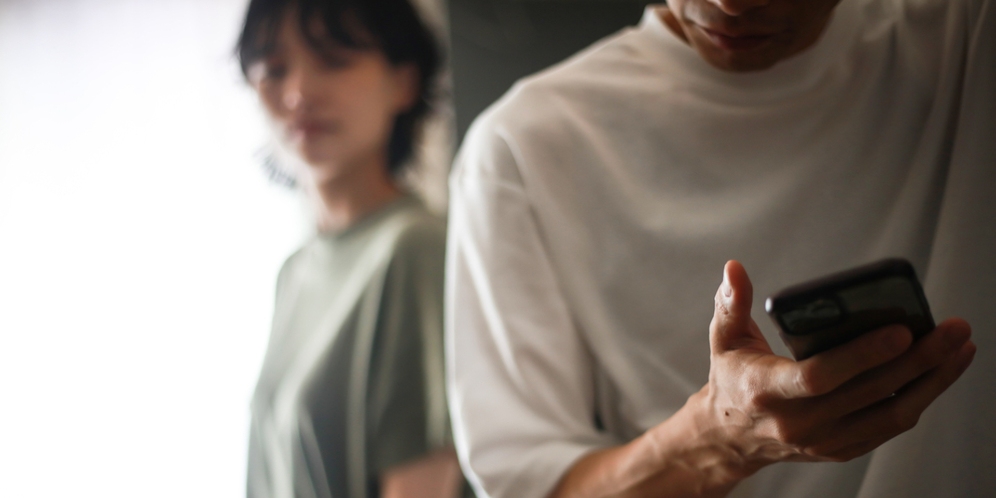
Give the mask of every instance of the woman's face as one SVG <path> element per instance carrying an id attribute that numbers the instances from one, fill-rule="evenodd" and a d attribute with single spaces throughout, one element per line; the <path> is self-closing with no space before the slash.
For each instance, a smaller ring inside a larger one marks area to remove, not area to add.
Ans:
<path id="1" fill-rule="evenodd" d="M 302 35 L 293 15 L 286 15 L 280 27 L 273 52 L 248 68 L 249 80 L 258 93 L 269 116 L 276 125 L 281 139 L 309 165 L 318 182 L 333 180 L 361 168 L 380 168 L 386 172 L 388 141 L 396 116 L 410 108 L 418 96 L 417 71 L 413 65 L 392 66 L 380 50 L 350 48 L 338 45 L 321 54 L 312 49 Z"/>

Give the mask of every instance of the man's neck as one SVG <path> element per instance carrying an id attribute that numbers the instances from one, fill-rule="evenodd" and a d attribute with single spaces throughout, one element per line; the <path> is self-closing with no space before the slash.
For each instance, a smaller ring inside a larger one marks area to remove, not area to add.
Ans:
<path id="1" fill-rule="evenodd" d="M 666 5 L 655 8 L 655 13 L 669 30 L 679 39 L 688 45 L 689 41 L 679 22 L 670 9 Z"/>

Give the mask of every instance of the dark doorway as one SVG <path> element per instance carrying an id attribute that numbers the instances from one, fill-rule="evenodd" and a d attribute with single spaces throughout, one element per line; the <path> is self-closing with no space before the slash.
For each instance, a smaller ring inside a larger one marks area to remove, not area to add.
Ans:
<path id="1" fill-rule="evenodd" d="M 454 101 L 459 142 L 474 118 L 502 94 L 519 78 L 531 74 L 562 60 L 592 43 L 625 27 L 637 24 L 647 2 L 631 0 L 449 0 L 449 10 Z"/>

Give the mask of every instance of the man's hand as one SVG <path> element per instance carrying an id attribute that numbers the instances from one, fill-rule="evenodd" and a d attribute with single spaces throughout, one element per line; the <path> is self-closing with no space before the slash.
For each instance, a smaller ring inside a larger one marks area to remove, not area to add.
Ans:
<path id="1" fill-rule="evenodd" d="M 974 357 L 975 345 L 969 340 L 971 332 L 966 321 L 951 318 L 914 343 L 909 330 L 897 325 L 873 331 L 838 347 L 798 362 L 774 354 L 750 315 L 753 289 L 743 267 L 734 260 L 726 264 L 723 283 L 717 293 L 715 313 L 710 328 L 711 365 L 708 383 L 675 414 L 627 444 L 596 451 L 581 458 L 560 481 L 549 497 L 724 497 L 737 483 L 766 465 L 784 461 L 845 461 L 864 454 L 915 425 L 923 411 L 964 372 Z"/>
<path id="2" fill-rule="evenodd" d="M 782 461 L 845 461 L 865 454 L 895 436 L 914 427 L 923 411 L 964 372 L 973 359 L 976 347 L 970 340 L 971 330 L 965 320 L 949 319 L 914 344 L 910 332 L 903 326 L 887 326 L 800 362 L 774 355 L 750 314 L 753 288 L 743 267 L 733 260 L 726 265 L 723 282 L 716 295 L 715 313 L 710 328 L 711 366 L 708 384 L 689 401 L 705 412 L 704 431 L 739 458 L 745 476 L 770 463 Z"/>

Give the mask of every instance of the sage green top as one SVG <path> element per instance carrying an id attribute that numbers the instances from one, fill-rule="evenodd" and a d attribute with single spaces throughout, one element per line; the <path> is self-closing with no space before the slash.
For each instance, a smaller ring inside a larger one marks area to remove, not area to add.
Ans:
<path id="1" fill-rule="evenodd" d="M 288 259 L 279 273 L 271 337 L 252 403 L 247 493 L 252 498 L 326 497 L 371 498 L 377 496 L 377 481 L 382 471 L 450 443 L 450 432 L 445 399 L 442 328 L 442 307 L 445 229 L 443 221 L 429 213 L 417 199 L 406 195 L 340 233 L 317 235 Z"/>

